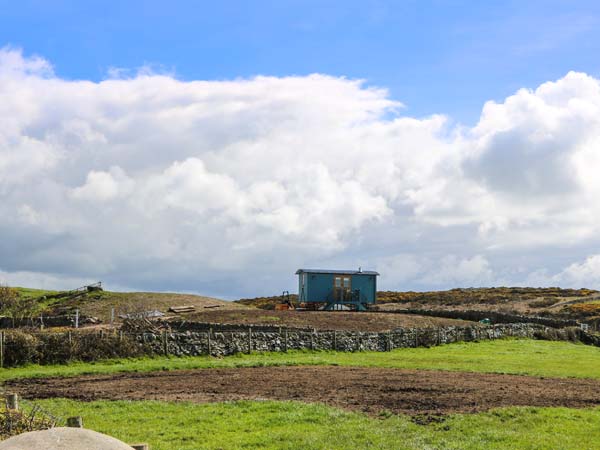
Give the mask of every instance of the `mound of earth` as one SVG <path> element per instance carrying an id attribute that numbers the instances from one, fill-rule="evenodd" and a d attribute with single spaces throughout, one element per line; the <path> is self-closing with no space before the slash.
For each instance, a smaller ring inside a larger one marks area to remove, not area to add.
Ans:
<path id="1" fill-rule="evenodd" d="M 132 447 L 114 438 L 88 429 L 76 428 L 57 427 L 41 431 L 34 431 L 25 433 L 15 436 L 0 443 L 0 450 L 31 450 L 35 449 L 46 450 L 134 450 Z"/>
<path id="2" fill-rule="evenodd" d="M 12 388 L 27 398 L 48 398 L 63 397 L 84 401 L 104 399 L 115 400 L 148 400 L 210 402 L 265 399 L 274 400 L 291 400 L 322 403 L 351 410 L 363 411 L 375 415 L 383 411 L 416 415 L 437 415 L 451 413 L 473 413 L 499 407 L 517 406 L 588 407 L 600 405 L 600 381 L 587 379 L 560 379 L 510 375 L 378 368 L 316 366 L 268 367 L 225 369 L 205 369 L 165 372 L 84 376 L 73 378 L 27 379 L 6 382 Z"/>
<path id="3" fill-rule="evenodd" d="M 116 292 L 104 291 L 90 293 L 78 298 L 58 303 L 53 306 L 53 313 L 59 314 L 68 311 L 73 312 L 77 307 L 82 315 L 96 317 L 106 323 L 110 320 L 111 308 L 115 308 L 117 319 L 119 314 L 137 314 L 157 310 L 168 315 L 170 306 L 194 306 L 196 311 L 213 310 L 245 310 L 250 308 L 240 304 L 215 298 L 191 294 L 136 292 Z"/>

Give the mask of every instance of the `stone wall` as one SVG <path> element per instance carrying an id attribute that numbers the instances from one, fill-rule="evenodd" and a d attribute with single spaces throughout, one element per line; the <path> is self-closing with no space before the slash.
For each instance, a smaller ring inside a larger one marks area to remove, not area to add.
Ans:
<path id="1" fill-rule="evenodd" d="M 140 331 L 130 332 L 114 329 L 110 331 L 82 329 L 59 333 L 36 330 L 20 330 L 0 331 L 0 367 L 11 367 L 29 364 L 57 364 L 76 360 L 87 361 L 148 355 L 206 355 L 223 356 L 237 353 L 297 350 L 378 351 L 389 351 L 397 348 L 426 347 L 456 342 L 495 339 L 510 337 L 577 341 L 600 347 L 600 335 L 587 333 L 578 328 L 553 328 L 535 324 L 516 324 L 480 325 L 460 327 L 453 327 L 400 329 L 388 332 L 319 331 L 298 329 L 251 327 L 232 329 L 172 331 Z"/>
<path id="2" fill-rule="evenodd" d="M 561 319 L 548 317 L 530 316 L 492 311 L 472 310 L 448 310 L 426 309 L 396 309 L 394 310 L 382 310 L 377 312 L 387 313 L 410 314 L 457 319 L 472 321 L 479 321 L 485 319 L 489 319 L 493 324 L 510 323 L 533 323 L 556 328 L 571 327 L 580 326 L 576 320 Z"/>
<path id="3" fill-rule="evenodd" d="M 322 350 L 355 351 L 389 351 L 396 348 L 425 347 L 464 341 L 498 339 L 508 337 L 535 338 L 544 338 L 558 340 L 580 340 L 582 331 L 575 329 L 553 329 L 537 324 L 521 323 L 517 324 L 502 324 L 483 327 L 456 327 L 399 329 L 392 332 L 307 331 L 280 328 L 269 331 L 259 330 L 249 327 L 244 330 L 220 331 L 152 332 L 144 333 L 136 336 L 136 340 L 157 354 L 169 354 L 178 356 L 210 354 L 216 356 L 222 356 L 253 351 Z"/>

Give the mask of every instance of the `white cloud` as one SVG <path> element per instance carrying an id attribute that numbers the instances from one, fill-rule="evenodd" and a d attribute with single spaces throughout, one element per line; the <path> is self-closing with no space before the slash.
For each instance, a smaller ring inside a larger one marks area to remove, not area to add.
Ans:
<path id="1" fill-rule="evenodd" d="M 486 258 L 480 255 L 476 255 L 470 258 L 460 258 L 454 255 L 449 255 L 442 258 L 438 265 L 422 277 L 421 281 L 423 284 L 440 285 L 448 287 L 455 286 L 489 286 L 493 278 L 493 274 L 490 268 L 490 265 Z"/>
<path id="2" fill-rule="evenodd" d="M 101 278 L 117 284 L 162 289 L 198 290 L 217 295 L 253 295 L 289 287 L 295 266 L 321 261 L 355 261 L 364 258 L 407 282 L 427 286 L 492 283 L 496 272 L 508 273 L 508 255 L 520 255 L 538 248 L 550 254 L 559 246 L 570 246 L 580 259 L 599 231 L 600 105 L 600 83 L 586 74 L 573 73 L 533 90 L 521 90 L 501 103 L 487 102 L 475 128 L 450 127 L 444 115 L 416 119 L 397 115 L 401 103 L 391 100 L 385 90 L 367 87 L 364 82 L 321 75 L 298 77 L 258 77 L 244 80 L 186 82 L 147 71 L 128 78 L 113 77 L 99 83 L 58 79 L 47 60 L 24 57 L 18 50 L 0 50 L 0 201 L 0 264 L 7 272 L 59 273 L 78 278 Z M 530 260 L 529 273 L 539 269 Z"/>
<path id="3" fill-rule="evenodd" d="M 573 287 L 587 287 L 600 289 L 600 255 L 596 254 L 588 257 L 582 262 L 578 263 L 576 262 L 571 264 L 558 274 L 552 277 L 552 280 L 557 284 Z"/>
<path id="4" fill-rule="evenodd" d="M 0 270 L 0 284 L 5 285 L 23 287 L 32 287 L 40 289 L 53 290 L 58 290 L 70 288 L 74 288 L 95 282 L 89 279 L 65 276 L 59 276 L 50 274 L 24 271 L 10 272 L 10 273 Z"/>
<path id="5" fill-rule="evenodd" d="M 412 254 L 400 254 L 389 257 L 382 258 L 378 264 L 377 269 L 382 275 L 393 278 L 393 283 L 382 281 L 387 289 L 405 289 L 407 285 L 414 285 L 434 289 L 446 289 L 458 286 L 470 287 L 489 286 L 495 283 L 494 274 L 487 259 L 480 255 L 469 257 L 459 257 L 455 255 L 448 255 L 439 259 L 423 256 L 416 256 Z"/>
<path id="6" fill-rule="evenodd" d="M 70 191 L 73 198 L 78 199 L 92 201 L 106 201 L 130 193 L 133 188 L 133 183 L 121 168 L 117 167 L 112 167 L 108 172 L 91 170 L 87 175 L 85 184 Z"/>

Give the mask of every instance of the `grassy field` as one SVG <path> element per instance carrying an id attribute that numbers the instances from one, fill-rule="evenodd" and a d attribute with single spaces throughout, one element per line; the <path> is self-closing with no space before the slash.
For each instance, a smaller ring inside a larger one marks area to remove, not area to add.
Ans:
<path id="1" fill-rule="evenodd" d="M 360 352 L 356 353 L 334 352 L 305 352 L 240 354 L 223 358 L 203 357 L 127 359 L 53 366 L 32 366 L 10 369 L 0 369 L 0 380 L 28 377 L 73 376 L 84 374 L 96 374 L 120 372 L 138 372 L 219 367 L 236 367 L 282 365 L 331 365 L 446 370 L 517 374 L 552 377 L 600 378 L 600 348 L 565 342 L 508 339 L 473 343 L 458 343 L 429 348 L 399 349 L 389 352 Z"/>
<path id="2" fill-rule="evenodd" d="M 35 401 L 54 414 L 64 417 L 79 415 L 83 417 L 86 427 L 112 435 L 126 442 L 148 442 L 153 450 L 239 449 L 360 449 L 594 449 L 600 440 L 600 408 L 586 409 L 548 408 L 505 408 L 477 414 L 453 414 L 423 425 L 416 423 L 408 417 L 384 412 L 378 418 L 321 405 L 295 402 L 249 401 L 203 404 L 149 401 L 96 401 L 87 403 L 63 399 Z M 579 344 L 514 339 L 473 343 L 460 343 L 431 348 L 399 349 L 388 353 L 372 352 L 350 353 L 322 352 L 300 352 L 239 355 L 220 359 L 207 357 L 181 358 L 165 358 L 107 361 L 91 364 L 78 363 L 62 366 L 31 367 L 0 370 L 0 379 L 40 376 L 66 376 L 93 373 L 189 369 L 193 368 L 315 364 L 334 364 L 348 366 L 390 367 L 470 371 L 565 377 L 600 378 L 600 349 Z"/>
<path id="3" fill-rule="evenodd" d="M 128 443 L 148 442 L 153 450 L 243 449 L 355 449 L 359 448 L 394 449 L 594 449 L 600 439 L 600 409 L 577 410 L 561 408 L 514 408 L 500 409 L 481 414 L 448 416 L 442 421 L 419 426 L 404 416 L 386 416 L 371 418 L 359 413 L 351 413 L 320 405 L 291 402 L 237 402 L 205 404 L 154 402 L 99 401 L 87 403 L 56 399 L 39 402 L 46 408 L 63 416 L 82 415 L 86 427 L 112 435 Z"/>

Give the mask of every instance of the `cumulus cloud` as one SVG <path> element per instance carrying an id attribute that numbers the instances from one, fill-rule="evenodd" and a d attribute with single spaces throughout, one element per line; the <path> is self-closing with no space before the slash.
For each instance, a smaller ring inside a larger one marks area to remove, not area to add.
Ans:
<path id="1" fill-rule="evenodd" d="M 549 274 L 547 270 L 539 271 L 533 275 L 534 280 L 543 285 L 549 285 L 564 286 L 576 288 L 586 287 L 591 288 L 600 289 L 600 254 L 595 254 L 589 256 L 582 261 L 577 261 L 572 263 L 556 274 Z"/>
<path id="2" fill-rule="evenodd" d="M 507 268 L 510 258 L 538 248 L 550 253 L 559 240 L 582 257 L 583 248 L 594 240 L 598 230 L 600 182 L 597 175 L 600 164 L 600 83 L 589 75 L 573 73 L 532 90 L 521 90 L 501 103 L 486 103 L 475 127 L 450 126 L 443 114 L 419 119 L 400 115 L 401 105 L 383 89 L 368 86 L 365 82 L 317 74 L 303 77 L 261 77 L 229 81 L 185 81 L 145 71 L 123 79 L 118 72 L 101 82 L 63 80 L 54 74 L 50 63 L 40 57 L 25 57 L 19 50 L 3 49 L 0 56 L 0 267 L 6 274 L 26 272 L 68 279 L 103 279 L 116 285 L 194 291 L 227 296 L 267 293 L 292 286 L 296 266 L 332 262 L 342 265 L 362 260 L 386 269 L 382 283 L 406 282 L 427 286 L 492 283 L 500 272 L 505 279 L 517 281 Z M 531 260 L 526 269 L 534 273 L 538 261 Z"/>
<path id="3" fill-rule="evenodd" d="M 117 167 L 113 167 L 108 171 L 90 171 L 87 175 L 85 184 L 71 190 L 72 197 L 76 199 L 101 202 L 115 199 L 116 197 L 125 195 L 131 192 L 133 187 L 133 183 L 121 168 Z"/>
<path id="4" fill-rule="evenodd" d="M 407 254 L 402 254 L 382 258 L 377 267 L 378 271 L 384 274 L 393 274 L 393 283 L 388 283 L 391 289 L 402 289 L 407 285 L 415 286 L 426 289 L 448 289 L 459 286 L 468 287 L 491 286 L 497 282 L 493 271 L 488 260 L 481 255 L 475 255 L 471 257 L 462 257 L 452 254 L 437 258 Z"/>

